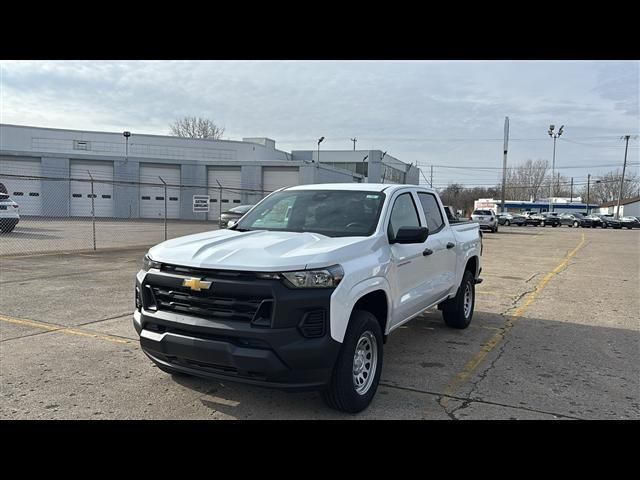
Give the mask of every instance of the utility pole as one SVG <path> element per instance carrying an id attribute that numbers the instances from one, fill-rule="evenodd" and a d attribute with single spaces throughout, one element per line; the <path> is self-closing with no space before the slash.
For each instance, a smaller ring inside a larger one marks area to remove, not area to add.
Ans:
<path id="1" fill-rule="evenodd" d="M 317 154 L 318 152 L 317 159 L 317 165 L 316 165 L 319 169 L 320 160 L 319 162 L 320 148 L 320 144 L 325 138 L 324 136 L 320 138 L 317 143 L 317 150 L 318 148 Z"/>
<path id="2" fill-rule="evenodd" d="M 433 165 L 431 165 L 430 168 L 430 187 L 433 188 Z"/>
<path id="3" fill-rule="evenodd" d="M 571 177 L 571 181 L 570 194 L 570 203 L 572 203 L 573 191 L 573 177 Z"/>
<path id="4" fill-rule="evenodd" d="M 357 138 L 356 139 L 355 137 L 350 139 L 353 143 L 353 148 L 354 152 L 356 150 L 356 146 Z"/>
<path id="5" fill-rule="evenodd" d="M 589 199 L 590 191 L 590 179 L 591 175 L 589 173 L 588 176 L 587 190 L 587 194 L 586 211 L 588 216 L 589 214 L 589 205 L 590 197 Z"/>
<path id="6" fill-rule="evenodd" d="M 627 135 L 620 137 L 626 140 L 624 160 L 622 174 L 618 196 L 617 207 L 614 218 L 618 219 L 619 217 L 621 198 L 623 190 L 623 185 L 625 172 L 626 168 L 627 159 L 628 143 L 631 135 Z"/>
<path id="7" fill-rule="evenodd" d="M 548 132 L 549 136 L 553 138 L 553 151 L 552 170 L 550 190 L 549 208 L 549 212 L 553 211 L 553 200 L 554 193 L 553 182 L 555 178 L 555 162 L 556 142 L 557 138 L 562 135 L 563 131 L 564 125 L 562 125 L 557 133 L 552 133 L 555 127 L 552 123 L 549 128 Z"/>
<path id="8" fill-rule="evenodd" d="M 507 155 L 508 147 L 509 125 L 509 117 L 505 117 L 504 130 L 503 158 L 503 177 L 502 181 L 501 204 L 501 210 L 503 214 L 505 211 L 505 202 L 506 180 L 506 175 Z"/>

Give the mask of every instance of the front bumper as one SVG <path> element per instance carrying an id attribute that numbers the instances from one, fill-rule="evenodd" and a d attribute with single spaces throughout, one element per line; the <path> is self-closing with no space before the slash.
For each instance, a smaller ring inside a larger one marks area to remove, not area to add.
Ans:
<path id="1" fill-rule="evenodd" d="M 220 279 L 216 277 L 202 276 L 214 282 L 212 290 L 226 299 L 236 291 L 238 295 L 249 292 L 253 295 L 262 294 L 273 299 L 270 324 L 259 326 L 250 321 L 218 317 L 214 314 L 209 316 L 198 316 L 163 310 L 161 305 L 157 310 L 150 309 L 147 300 L 143 299 L 141 308 L 134 313 L 134 326 L 139 335 L 142 349 L 153 362 L 164 368 L 198 376 L 290 390 L 316 390 L 324 388 L 329 382 L 341 344 L 332 339 L 329 333 L 329 307 L 332 290 L 296 290 L 287 288 L 277 280 Z M 158 272 L 146 274 L 141 282 L 139 275 L 136 285 L 141 291 L 150 291 L 147 286 L 174 281 L 175 275 L 167 275 Z M 324 325 L 321 334 L 308 339 L 308 331 L 303 328 L 310 312 L 323 312 Z"/>

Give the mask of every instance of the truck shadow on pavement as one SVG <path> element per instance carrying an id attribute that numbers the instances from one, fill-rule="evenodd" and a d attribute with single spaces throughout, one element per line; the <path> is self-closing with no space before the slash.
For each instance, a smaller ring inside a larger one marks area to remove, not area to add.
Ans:
<path id="1" fill-rule="evenodd" d="M 640 414 L 640 365 L 637 348 L 640 332 L 621 328 L 607 328 L 522 317 L 516 320 L 515 325 L 478 366 L 465 382 L 459 385 L 448 400 L 446 410 L 441 404 L 443 394 L 452 381 L 495 335 L 504 328 L 506 317 L 493 313 L 476 311 L 470 328 L 463 330 L 450 329 L 444 325 L 440 312 L 435 311 L 426 314 L 402 326 L 390 336 L 385 348 L 381 382 L 373 402 L 364 412 L 354 415 L 331 410 L 323 402 L 319 392 L 292 393 L 229 382 L 220 382 L 190 377 L 174 376 L 172 381 L 205 394 L 199 401 L 201 407 L 224 418 L 237 419 L 388 419 L 543 418 L 637 418 Z"/>

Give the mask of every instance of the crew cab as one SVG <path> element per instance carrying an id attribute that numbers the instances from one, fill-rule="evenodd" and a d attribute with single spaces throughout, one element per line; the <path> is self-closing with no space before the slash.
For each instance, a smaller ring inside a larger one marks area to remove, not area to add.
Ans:
<path id="1" fill-rule="evenodd" d="M 134 324 L 144 353 L 162 370 L 174 374 L 186 374 L 291 390 L 319 390 L 330 407 L 355 414 L 368 406 L 376 392 L 383 364 L 383 345 L 394 330 L 434 306 L 441 310 L 446 325 L 463 330 L 472 320 L 475 301 L 475 285 L 481 282 L 481 238 L 478 224 L 470 221 L 450 224 L 438 194 L 433 189 L 411 185 L 365 184 L 322 184 L 289 187 L 277 190 L 258 203 L 232 227 L 168 240 L 150 249 L 136 278 Z"/>

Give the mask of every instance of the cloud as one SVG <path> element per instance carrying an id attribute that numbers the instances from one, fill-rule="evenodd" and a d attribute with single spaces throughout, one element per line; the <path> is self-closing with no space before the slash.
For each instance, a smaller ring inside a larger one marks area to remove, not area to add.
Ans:
<path id="1" fill-rule="evenodd" d="M 566 139 L 609 136 L 610 148 L 564 143 L 558 151 L 558 164 L 594 165 L 621 160 L 616 136 L 638 132 L 638 62 L 388 61 L 76 61 L 25 62 L 7 61 L 0 63 L 0 122 L 64 128 L 118 131 L 126 129 L 140 133 L 166 134 L 173 119 L 186 114 L 209 117 L 226 127 L 226 136 L 236 139 L 246 136 L 268 136 L 275 139 L 280 149 L 314 149 L 318 137 L 325 136 L 324 149 L 351 149 L 350 138 L 357 136 L 359 149 L 379 148 L 406 162 L 418 161 L 422 164 L 500 166 L 502 157 L 502 129 L 505 115 L 511 119 L 510 163 L 551 156 L 551 143 L 545 131 L 550 123 L 566 124 Z M 471 174 L 440 169 L 439 178 L 442 183 L 461 177 L 472 178 Z M 492 181 L 500 176 L 491 172 L 477 175 L 478 180 Z M 637 149 L 630 150 L 631 157 L 637 159 Z M 586 177 L 587 169 L 574 172 Z"/>

